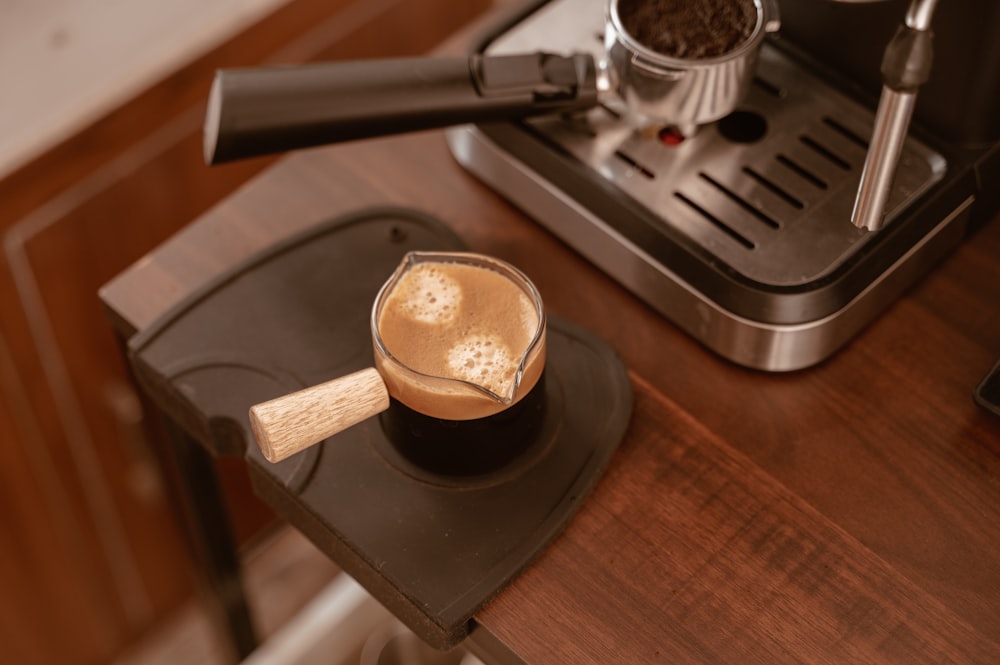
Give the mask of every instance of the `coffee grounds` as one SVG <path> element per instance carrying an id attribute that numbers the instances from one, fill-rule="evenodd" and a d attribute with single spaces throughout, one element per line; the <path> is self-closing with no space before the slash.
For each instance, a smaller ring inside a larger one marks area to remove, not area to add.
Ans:
<path id="1" fill-rule="evenodd" d="M 752 0 L 619 0 L 618 13 L 624 30 L 642 45 L 664 56 L 691 60 L 717 57 L 736 49 L 752 35 L 757 21 L 757 8 Z"/>

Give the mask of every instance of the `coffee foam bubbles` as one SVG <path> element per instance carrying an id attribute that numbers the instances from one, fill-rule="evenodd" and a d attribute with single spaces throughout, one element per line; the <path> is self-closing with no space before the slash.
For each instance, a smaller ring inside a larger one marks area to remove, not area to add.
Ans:
<path id="1" fill-rule="evenodd" d="M 462 287 L 454 278 L 446 274 L 434 264 L 423 264 L 412 268 L 397 287 L 394 297 L 398 297 L 399 306 L 402 314 L 415 321 L 433 324 L 445 324 L 453 322 L 457 316 L 462 302 Z"/>
<path id="2" fill-rule="evenodd" d="M 508 393 L 513 385 L 519 358 L 500 335 L 477 331 L 453 333 L 446 355 L 450 378 L 460 379 L 476 384 L 502 396 Z M 453 325 L 462 309 L 464 287 L 453 274 L 446 272 L 455 269 L 429 263 L 413 266 L 397 286 L 392 298 L 397 299 L 400 314 L 413 321 L 444 327 Z M 522 324 L 526 324 L 527 314 L 534 315 L 533 308 L 529 313 L 521 313 Z M 524 298 L 524 306 L 531 309 L 531 302 Z M 440 335 L 445 340 L 450 336 Z"/>
<path id="3" fill-rule="evenodd" d="M 456 341 L 448 352 L 448 365 L 454 377 L 477 384 L 502 397 L 512 389 L 519 359 L 498 335 L 480 334 L 473 334 Z"/>
<path id="4" fill-rule="evenodd" d="M 526 355 L 542 322 L 534 300 L 518 283 L 502 273 L 488 267 L 451 262 L 429 261 L 408 266 L 383 296 L 376 324 L 382 345 L 394 362 L 376 352 L 376 364 L 394 397 L 418 412 L 435 417 L 456 420 L 477 418 L 493 414 L 509 405 L 508 398 L 518 398 L 535 385 L 544 363 L 544 335 L 541 339 L 543 352 Z M 474 384 L 489 391 L 501 399 L 493 400 L 456 382 Z M 525 364 L 522 387 L 515 396 L 514 388 L 522 358 Z M 450 385 L 440 382 L 438 378 L 456 381 Z"/>

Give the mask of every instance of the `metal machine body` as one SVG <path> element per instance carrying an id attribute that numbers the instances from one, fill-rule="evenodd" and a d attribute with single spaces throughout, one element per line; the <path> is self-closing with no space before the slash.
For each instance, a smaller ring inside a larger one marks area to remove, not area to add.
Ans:
<path id="1" fill-rule="evenodd" d="M 819 363 L 845 344 L 965 237 L 971 224 L 997 203 L 981 193 L 999 170 L 996 137 L 982 136 L 987 124 L 972 122 L 976 137 L 941 137 L 922 129 L 920 108 L 902 150 L 882 229 L 872 232 L 853 226 L 851 214 L 872 131 L 879 82 L 877 58 L 869 81 L 861 81 L 849 68 L 841 74 L 791 41 L 796 34 L 811 42 L 804 5 L 825 5 L 825 0 L 799 1 L 789 17 L 782 6 L 782 32 L 761 48 L 753 87 L 737 111 L 684 137 L 671 128 L 644 124 L 613 101 L 581 114 L 464 126 L 449 131 L 449 144 L 459 162 L 673 322 L 725 358 L 744 366 L 771 371 L 797 370 Z M 482 44 L 484 54 L 503 54 L 538 49 L 560 52 L 587 50 L 601 56 L 605 0 L 552 0 L 531 5 Z M 940 117 L 940 101 L 931 97 L 931 124 Z M 905 11 L 890 3 L 879 15 Z"/>

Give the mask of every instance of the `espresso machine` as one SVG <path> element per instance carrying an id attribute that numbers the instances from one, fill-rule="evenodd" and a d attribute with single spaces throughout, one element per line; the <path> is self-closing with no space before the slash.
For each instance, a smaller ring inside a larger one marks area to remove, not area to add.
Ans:
<path id="1" fill-rule="evenodd" d="M 579 114 L 464 126 L 448 132 L 453 155 L 468 169 L 658 311 L 717 353 L 739 364 L 768 371 L 796 370 L 822 362 L 862 329 L 999 207 L 1000 167 L 1000 4 L 989 0 L 947 0 L 934 10 L 906 0 L 867 3 L 826 0 L 781 0 L 779 29 L 769 33 L 760 51 L 749 92 L 730 115 L 692 129 L 639 122 L 613 101 Z M 485 54 L 515 53 L 536 48 L 570 52 L 589 48 L 598 58 L 605 49 L 605 0 L 551 0 L 533 4 L 479 44 Z M 923 81 L 910 94 L 912 113 L 902 118 L 885 94 L 890 44 L 905 20 L 932 35 L 932 53 L 920 54 Z M 881 203 L 861 200 L 879 177 L 871 163 L 875 147 L 876 112 L 883 114 L 881 134 L 895 130 L 902 138 L 888 162 L 890 178 Z"/>
<path id="2" fill-rule="evenodd" d="M 734 363 L 766 371 L 791 371 L 815 365 L 835 353 L 1000 207 L 1000 3 L 990 0 L 878 0 L 733 0 L 728 4 L 755 11 L 748 37 L 730 50 L 689 59 L 646 48 L 625 23 L 627 11 L 653 8 L 656 18 L 705 4 L 655 0 L 530 0 L 483 37 L 467 58 L 419 58 L 218 73 L 210 96 L 204 147 L 208 163 L 313 145 L 433 127 L 448 127 L 449 148 L 462 165 L 689 334 Z"/>

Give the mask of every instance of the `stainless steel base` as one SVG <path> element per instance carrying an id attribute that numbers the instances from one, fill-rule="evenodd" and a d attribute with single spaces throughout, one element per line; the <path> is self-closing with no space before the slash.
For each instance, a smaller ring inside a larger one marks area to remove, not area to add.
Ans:
<path id="1" fill-rule="evenodd" d="M 574 198 L 536 175 L 473 127 L 463 127 L 450 131 L 448 137 L 452 152 L 463 165 L 669 319 L 720 355 L 740 365 L 770 371 L 788 371 L 808 367 L 826 359 L 892 303 L 901 293 L 959 243 L 964 236 L 971 197 L 853 299 L 833 313 L 816 320 L 793 324 L 777 324 L 740 316 L 719 306 L 695 285 L 690 284 L 617 232 L 614 228 L 578 204 Z"/>
<path id="2" fill-rule="evenodd" d="M 831 290 L 829 284 L 871 250 L 874 234 L 854 228 L 849 219 L 873 119 L 872 112 L 810 73 L 774 46 L 764 45 L 754 86 L 738 116 L 708 125 L 674 145 L 662 140 L 662 128 L 627 113 L 623 105 L 609 104 L 577 117 L 550 117 L 532 120 L 507 133 L 469 125 L 449 131 L 449 144 L 459 162 L 686 331 L 723 356 L 741 365 L 772 371 L 798 370 L 824 360 L 868 323 L 964 236 L 971 197 L 953 207 L 928 231 L 860 285 Z M 600 57 L 604 0 L 552 0 L 514 24 L 487 45 L 488 53 L 590 50 Z M 944 158 L 913 138 L 907 140 L 889 207 L 889 228 L 942 179 L 947 167 Z M 726 273 L 719 285 L 692 277 L 670 258 L 679 252 L 704 263 L 704 274 Z M 567 164 L 576 174 L 569 184 L 554 171 L 538 167 L 555 161 Z M 517 143 L 521 134 L 534 146 L 535 156 L 497 136 L 511 136 Z M 643 233 L 628 233 L 633 216 L 642 219 Z M 682 252 L 651 246 L 673 242 Z"/>

